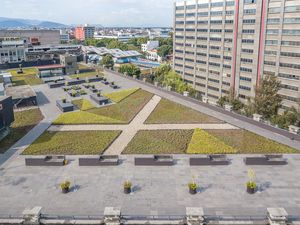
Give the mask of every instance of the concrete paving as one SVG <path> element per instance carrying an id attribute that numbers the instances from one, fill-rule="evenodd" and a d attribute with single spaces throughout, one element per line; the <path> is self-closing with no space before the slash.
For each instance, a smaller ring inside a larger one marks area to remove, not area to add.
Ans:
<path id="1" fill-rule="evenodd" d="M 236 127 L 229 124 L 141 124 L 143 125 L 139 125 L 138 130 L 187 130 L 194 129 L 198 128 L 208 130 L 227 130 L 240 129 Z M 48 131 L 56 132 L 63 131 L 95 131 L 102 130 L 106 131 L 117 130 L 126 130 L 132 125 L 130 124 L 128 125 L 53 125 L 49 127 Z"/>
<path id="2" fill-rule="evenodd" d="M 120 135 L 111 145 L 104 153 L 106 155 L 120 155 L 136 134 L 140 128 L 140 125 L 144 124 L 144 123 L 149 116 L 156 107 L 160 101 L 161 97 L 154 95 L 152 98 L 136 116 L 127 127 Z"/>
<path id="3" fill-rule="evenodd" d="M 296 149 L 300 150 L 300 135 L 296 135 L 292 134 L 287 131 L 276 128 L 253 120 L 249 118 L 239 115 L 235 113 L 225 111 L 224 109 L 200 102 L 200 101 L 186 97 L 176 93 L 167 91 L 161 88 L 154 87 L 153 85 L 142 82 L 129 77 L 121 76 L 117 73 L 109 71 L 105 71 L 106 76 L 114 80 L 122 83 L 126 82 L 130 83 L 136 87 L 139 87 L 145 90 L 167 99 L 191 108 L 202 113 L 209 115 L 233 125 L 242 129 L 245 129 L 262 136 L 278 142 L 289 146 Z"/>
<path id="4" fill-rule="evenodd" d="M 185 207 L 203 207 L 206 215 L 246 215 L 250 216 L 261 215 L 266 216 L 266 207 L 284 207 L 290 215 L 299 215 L 300 209 L 300 155 L 291 155 L 285 156 L 289 163 L 285 166 L 252 166 L 256 173 L 256 180 L 260 191 L 254 195 L 247 194 L 245 184 L 248 180 L 247 173 L 248 168 L 242 161 L 243 155 L 229 155 L 232 160 L 232 164 L 228 166 L 204 167 L 190 167 L 188 163 L 189 155 L 175 155 L 176 165 L 169 167 L 134 167 L 134 156 L 122 156 L 122 165 L 115 167 L 78 167 L 78 157 L 67 157 L 71 163 L 64 167 L 25 167 L 24 162 L 24 156 L 18 156 L 8 165 L 0 170 L 0 214 L 20 215 L 26 207 L 43 206 L 43 213 L 53 215 L 102 215 L 106 206 L 121 207 L 123 215 L 185 215 Z M 69 179 L 73 185 L 72 192 L 66 195 L 60 193 L 59 183 Z M 200 186 L 199 193 L 195 196 L 189 195 L 187 184 L 194 179 Z M 123 182 L 128 179 L 133 183 L 134 191 L 131 195 L 122 194 Z"/>

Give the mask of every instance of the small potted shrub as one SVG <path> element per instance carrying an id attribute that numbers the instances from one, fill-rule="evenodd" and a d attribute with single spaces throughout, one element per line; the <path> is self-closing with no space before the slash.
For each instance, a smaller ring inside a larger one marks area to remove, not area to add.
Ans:
<path id="1" fill-rule="evenodd" d="M 54 83 L 57 83 L 58 81 L 59 80 L 54 80 Z"/>
<path id="2" fill-rule="evenodd" d="M 99 74 L 96 74 L 97 79 L 99 76 Z"/>
<path id="3" fill-rule="evenodd" d="M 76 79 L 79 80 L 79 76 L 78 75 Z"/>
<path id="4" fill-rule="evenodd" d="M 94 89 L 95 89 L 95 85 L 90 86 Z"/>
<path id="5" fill-rule="evenodd" d="M 62 192 L 63 193 L 65 194 L 69 192 L 70 187 L 71 183 L 68 181 L 64 181 L 66 182 L 62 182 L 60 185 Z"/>
<path id="6" fill-rule="evenodd" d="M 198 185 L 194 182 L 192 182 L 188 184 L 189 189 L 189 193 L 193 195 L 195 195 L 197 193 Z"/>
<path id="7" fill-rule="evenodd" d="M 246 187 L 247 185 L 247 192 L 250 194 L 254 194 L 256 190 L 257 185 L 256 184 L 256 183 L 252 181 L 248 181 L 250 182 L 247 182 Z"/>
<path id="8" fill-rule="evenodd" d="M 249 168 L 248 173 L 249 181 L 246 183 L 247 191 L 249 194 L 254 194 L 256 190 L 257 186 L 256 182 L 254 181 L 255 179 L 255 174 L 254 170 L 250 169 Z"/>
<path id="9" fill-rule="evenodd" d="M 62 103 L 66 103 L 66 98 L 63 98 L 62 101 Z"/>
<path id="10" fill-rule="evenodd" d="M 100 97 L 101 96 L 101 92 L 97 92 L 97 96 Z"/>
<path id="11" fill-rule="evenodd" d="M 130 181 L 126 181 L 124 184 L 124 193 L 126 194 L 130 194 L 131 193 L 132 183 Z"/>

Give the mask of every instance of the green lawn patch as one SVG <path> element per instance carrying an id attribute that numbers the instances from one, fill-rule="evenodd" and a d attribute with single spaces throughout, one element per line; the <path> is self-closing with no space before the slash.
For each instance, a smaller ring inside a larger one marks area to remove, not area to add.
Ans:
<path id="1" fill-rule="evenodd" d="M 86 110 L 88 111 L 72 112 L 63 114 L 56 119 L 53 123 L 58 125 L 87 124 L 125 124 L 129 123 L 144 106 L 149 102 L 153 95 L 150 93 L 143 90 L 139 90 L 134 93 L 122 101 L 116 104 L 104 107 L 97 108 Z"/>
<path id="2" fill-rule="evenodd" d="M 238 152 L 232 147 L 226 144 L 221 140 L 211 135 L 205 131 L 200 129 L 195 129 L 195 130 L 190 143 L 187 149 L 187 153 L 190 154 L 230 154 Z"/>
<path id="3" fill-rule="evenodd" d="M 83 99 L 78 99 L 80 100 L 75 100 L 71 102 L 76 106 L 76 107 L 82 111 L 84 111 L 95 108 L 95 107 L 89 100 Z"/>
<path id="4" fill-rule="evenodd" d="M 74 112 L 71 112 L 62 114 L 54 121 L 53 122 L 54 125 L 71 125 L 90 124 L 119 124 L 123 123 L 122 121 L 108 117 L 91 113 L 87 111 L 78 111 Z"/>
<path id="5" fill-rule="evenodd" d="M 222 141 L 226 144 L 231 146 L 240 154 L 272 154 L 279 153 L 277 154 L 292 153 L 300 153 L 295 149 L 291 148 L 287 146 L 268 139 L 248 131 L 240 129 L 241 130 L 207 130 L 207 132 Z"/>
<path id="6" fill-rule="evenodd" d="M 51 132 L 48 131 L 43 134 L 31 145 L 23 152 L 23 155 L 97 155 L 102 154 L 119 135 L 121 131 L 85 131 Z"/>
<path id="7" fill-rule="evenodd" d="M 129 123 L 136 115 L 150 100 L 153 96 L 153 94 L 143 90 L 139 90 L 134 93 L 122 101 L 116 104 L 105 107 L 98 108 L 89 110 L 89 112 L 99 115 L 110 117 L 124 122 L 125 123 Z"/>
<path id="8" fill-rule="evenodd" d="M 43 116 L 39 109 L 32 109 L 30 110 L 23 111 L 17 112 L 15 112 L 15 120 L 11 127 L 11 131 L 9 135 L 2 140 L 0 142 L 0 153 L 4 153 L 6 151 L 14 144 L 24 136 L 35 126 L 43 119 Z"/>
<path id="9" fill-rule="evenodd" d="M 154 130 L 152 131 L 139 131 L 126 148 L 123 152 L 123 154 L 184 154 L 191 139 L 193 134 L 193 130 Z"/>
<path id="10" fill-rule="evenodd" d="M 155 109 L 151 114 L 146 121 L 146 124 L 173 124 L 196 123 L 221 123 L 223 122 L 213 117 L 198 112 L 192 109 L 179 104 L 173 102 L 166 99 L 162 99 Z"/>
<path id="11" fill-rule="evenodd" d="M 77 77 L 81 78 L 85 78 L 94 77 L 97 75 L 97 72 L 89 72 L 85 73 L 75 74 L 68 76 L 74 79 L 78 78 Z"/>
<path id="12" fill-rule="evenodd" d="M 132 89 L 124 90 L 111 93 L 105 94 L 103 95 L 106 97 L 112 100 L 113 102 L 118 103 L 120 102 L 137 91 L 140 89 L 138 88 L 134 88 Z"/>
<path id="13" fill-rule="evenodd" d="M 23 70 L 24 74 L 17 74 L 17 71 L 20 69 L 9 70 L 8 73 L 9 71 L 12 75 L 12 80 L 13 86 L 30 85 L 36 85 L 43 84 L 43 82 L 37 75 L 37 69 L 35 68 L 26 68 L 24 69 Z"/>

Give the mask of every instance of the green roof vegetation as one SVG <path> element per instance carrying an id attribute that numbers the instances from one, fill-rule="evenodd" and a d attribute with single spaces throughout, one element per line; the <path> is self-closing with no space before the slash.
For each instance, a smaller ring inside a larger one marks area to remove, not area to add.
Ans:
<path id="1" fill-rule="evenodd" d="M 125 123 L 121 121 L 113 118 L 95 114 L 87 111 L 75 111 L 77 112 L 72 112 L 61 114 L 57 119 L 53 121 L 53 124 L 58 125 L 71 125 L 90 124 L 118 124 Z"/>
<path id="2" fill-rule="evenodd" d="M 239 154 L 272 154 L 279 153 L 277 154 L 292 153 L 300 153 L 295 149 L 291 148 L 287 146 L 271 140 L 245 130 L 240 129 L 238 130 L 207 130 L 207 132 L 222 141 L 226 144 L 233 147 Z"/>
<path id="3" fill-rule="evenodd" d="M 190 143 L 187 149 L 187 153 L 190 154 L 230 154 L 238 152 L 232 147 L 226 144 L 221 140 L 211 135 L 205 131 L 200 129 L 195 129 L 195 130 Z"/>
<path id="4" fill-rule="evenodd" d="M 30 110 L 22 111 L 14 113 L 15 117 L 15 120 L 11 127 L 11 131 L 9 135 L 2 140 L 0 142 L 0 153 L 4 153 L 6 151 L 14 144 L 24 136 L 36 125 L 43 119 L 43 115 L 39 109 L 32 109 Z"/>
<path id="5" fill-rule="evenodd" d="M 120 102 L 137 91 L 140 89 L 138 88 L 132 88 L 134 89 L 129 89 L 115 92 L 106 94 L 104 94 L 104 96 L 112 100 L 113 102 L 118 103 Z"/>
<path id="6" fill-rule="evenodd" d="M 65 113 L 59 116 L 53 123 L 59 125 L 86 124 L 126 124 L 130 122 L 145 105 L 149 102 L 153 95 L 150 93 L 143 90 L 138 90 L 120 102 L 116 104 L 98 108 L 94 108 L 84 111 Z"/>
<path id="7" fill-rule="evenodd" d="M 13 86 L 30 85 L 36 85 L 43 84 L 43 82 L 37 75 L 37 69 L 35 68 L 24 68 L 23 70 L 23 74 L 19 74 L 16 72 L 20 69 L 15 69 L 7 71 L 10 72 L 12 75 L 12 80 Z"/>
<path id="8" fill-rule="evenodd" d="M 78 131 L 56 132 L 48 132 L 48 131 L 43 134 L 31 145 L 22 153 L 25 155 L 98 155 L 103 153 L 118 136 L 120 133 L 120 131 Z"/>
<path id="9" fill-rule="evenodd" d="M 167 124 L 200 123 L 222 123 L 222 121 L 208 115 L 200 113 L 192 109 L 179 104 L 173 102 L 166 99 L 162 99 L 155 109 L 151 114 L 146 121 L 147 124 Z"/>
<path id="10" fill-rule="evenodd" d="M 85 73 L 75 74 L 68 76 L 74 79 L 78 78 L 76 77 L 82 78 L 95 77 L 97 74 L 97 72 L 87 72 Z M 100 76 L 102 75 L 101 73 Z"/>
<path id="11" fill-rule="evenodd" d="M 95 108 L 95 107 L 89 100 L 83 99 L 78 99 L 80 100 L 75 100 L 71 102 L 76 106 L 76 107 L 82 111 L 84 111 Z"/>
<path id="12" fill-rule="evenodd" d="M 152 130 L 150 131 L 139 131 L 129 144 L 123 152 L 123 154 L 184 154 L 191 139 L 193 134 L 193 130 Z"/>

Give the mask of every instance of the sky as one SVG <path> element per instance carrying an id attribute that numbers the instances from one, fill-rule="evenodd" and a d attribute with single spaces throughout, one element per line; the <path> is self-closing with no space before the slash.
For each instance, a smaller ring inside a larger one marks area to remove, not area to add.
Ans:
<path id="1" fill-rule="evenodd" d="M 100 24 L 104 26 L 172 26 L 173 10 L 173 4 L 174 0 L 0 0 L 0 17 L 44 20 L 62 23 L 67 25 L 76 24 Z"/>

